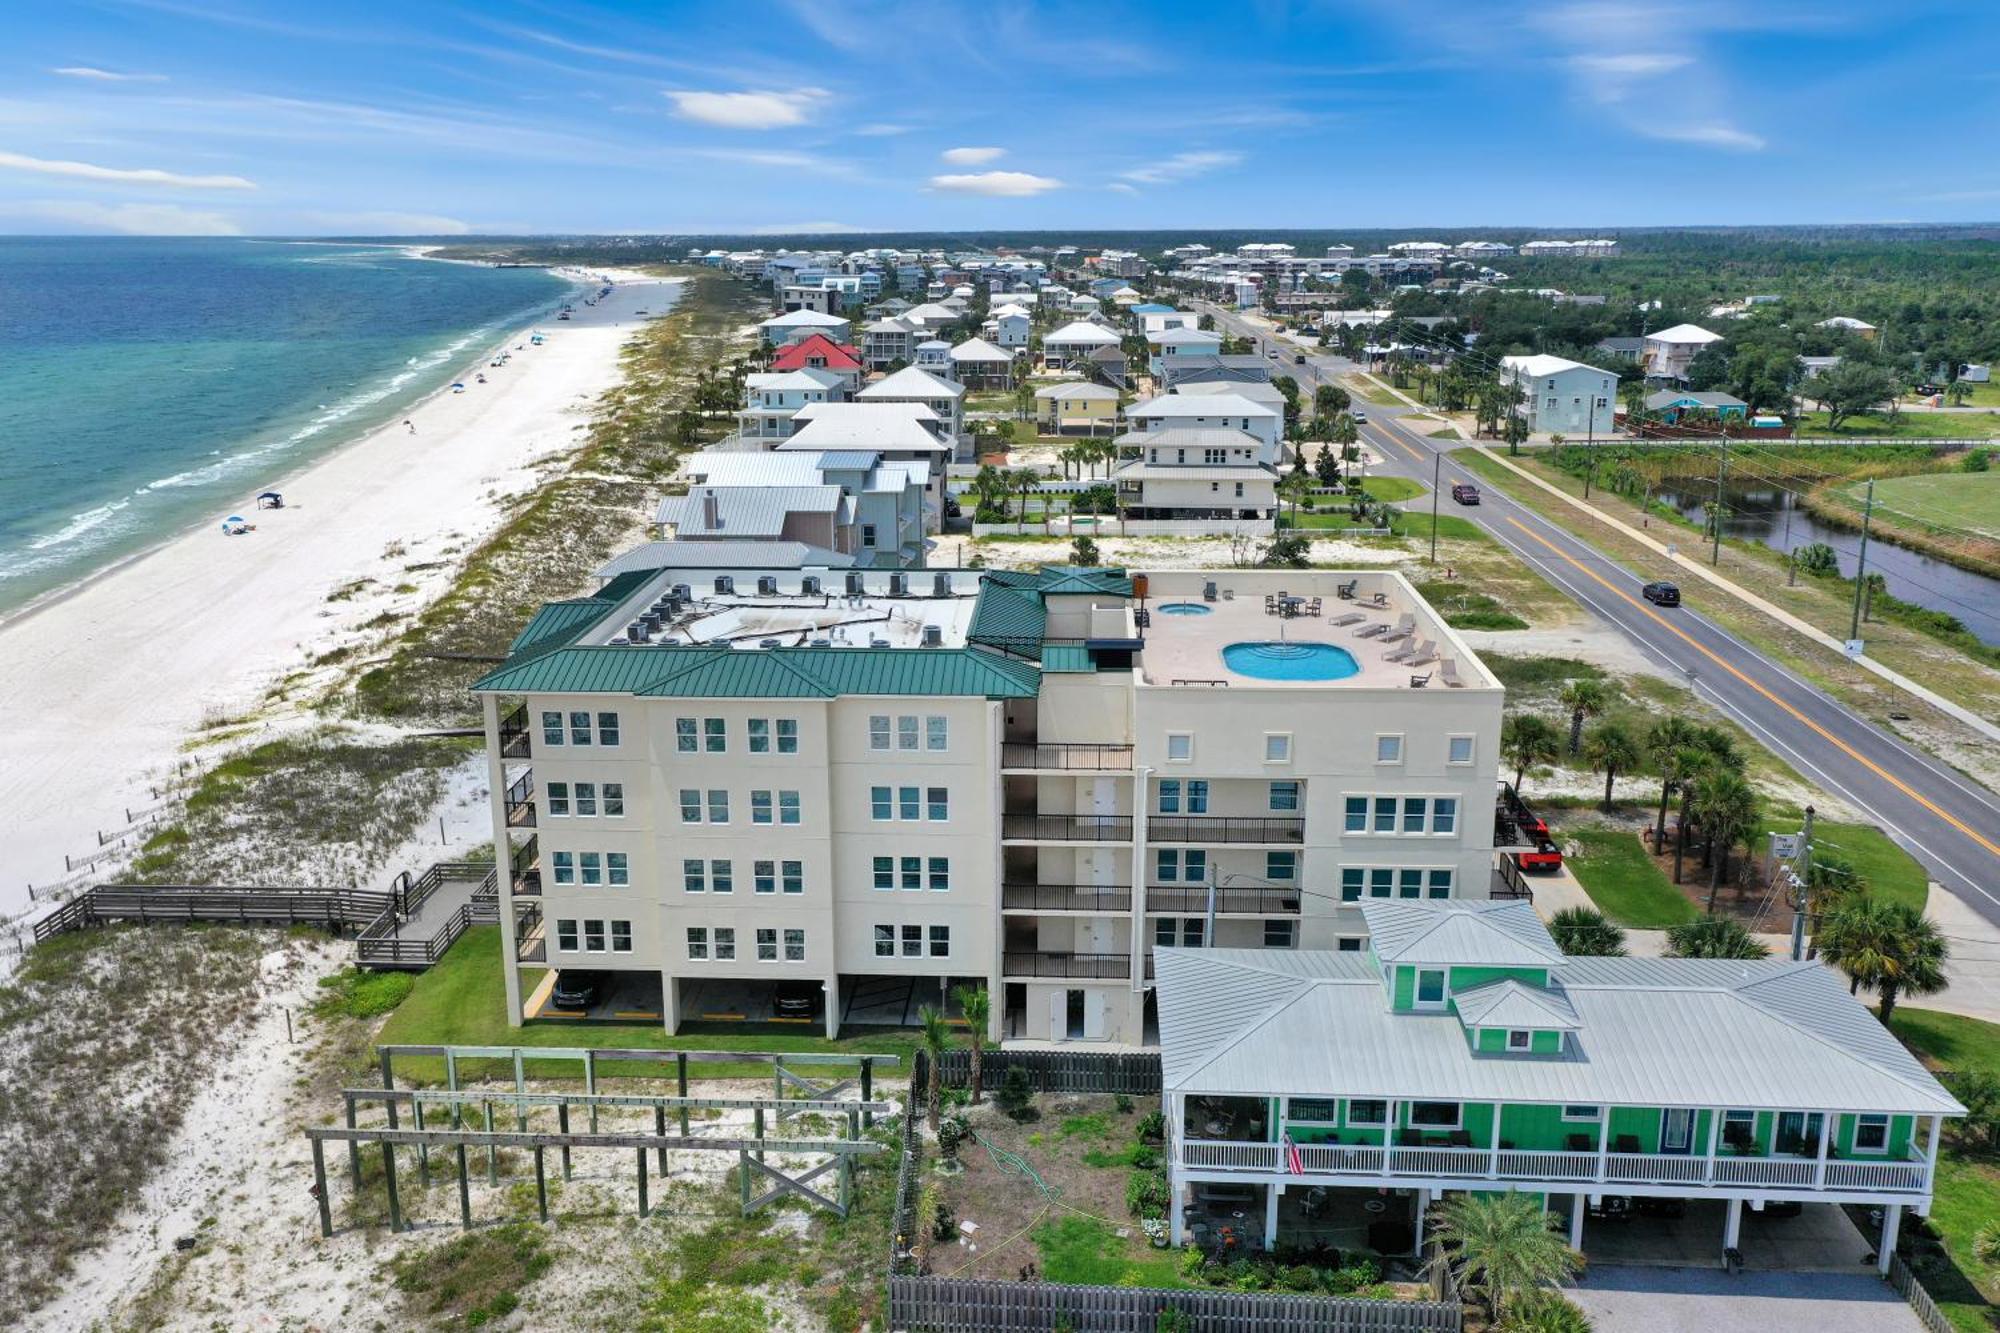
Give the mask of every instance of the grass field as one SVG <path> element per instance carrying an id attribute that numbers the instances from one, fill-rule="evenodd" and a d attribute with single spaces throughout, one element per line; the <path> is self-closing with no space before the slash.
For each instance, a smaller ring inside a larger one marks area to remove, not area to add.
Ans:
<path id="1" fill-rule="evenodd" d="M 1826 413 L 1809 411 L 1798 420 L 1798 436 L 1809 439 L 1815 437 L 1905 439 L 1946 438 L 1982 439 L 2000 436 L 2000 414 L 1964 413 L 1901 412 L 1894 418 L 1875 414 L 1859 414 L 1844 420 L 1838 430 L 1828 430 Z"/>
<path id="2" fill-rule="evenodd" d="M 2000 1313 L 1991 1296 L 2000 1280 L 2000 1270 L 1979 1263 L 1973 1252 L 1973 1237 L 2000 1217 L 2000 1159 L 1952 1134 L 1940 1155 L 1931 1217 L 1922 1223 L 1910 1218 L 1911 1230 L 1935 1232 L 1949 1257 L 1941 1262 L 1919 1258 L 1913 1266 L 1954 1327 L 1967 1333 L 1990 1333 Z M 1979 1070 L 2000 1077 L 2000 1025 L 1937 1011 L 1897 1007 L 1891 1027 L 1895 1034 L 1936 1072 Z"/>
<path id="3" fill-rule="evenodd" d="M 1598 827 L 1582 827 L 1563 831 L 1579 845 L 1579 855 L 1570 861 L 1570 868 L 1598 908 L 1619 925 L 1636 929 L 1665 929 L 1695 919 L 1699 913 L 1689 898 L 1654 865 L 1632 831 Z"/>
<path id="4" fill-rule="evenodd" d="M 1933 473 L 1883 479 L 1875 482 L 1876 507 L 1893 511 L 1892 517 L 1933 525 L 1969 529 L 2000 540 L 2000 470 L 1981 473 Z M 1846 492 L 1857 508 L 1862 504 L 1865 488 L 1857 484 Z"/>
<path id="5" fill-rule="evenodd" d="M 1815 825 L 1815 845 L 1837 853 L 1853 864 L 1873 895 L 1923 911 L 1928 897 L 1928 874 L 1918 862 L 1873 825 L 1819 821 Z M 1768 844 L 1763 835 L 1772 832 L 1795 832 L 1801 827 L 1799 811 L 1780 809 L 1768 813 L 1757 842 L 1761 853 Z"/>

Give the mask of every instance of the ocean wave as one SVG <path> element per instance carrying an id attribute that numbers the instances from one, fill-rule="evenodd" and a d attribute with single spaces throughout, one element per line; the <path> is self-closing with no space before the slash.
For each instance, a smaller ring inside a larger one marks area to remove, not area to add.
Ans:
<path id="1" fill-rule="evenodd" d="M 25 547 L 29 550 L 43 550 L 75 541 L 110 522 L 132 502 L 127 497 L 72 516 L 68 523 L 59 530 L 29 541 Z"/>

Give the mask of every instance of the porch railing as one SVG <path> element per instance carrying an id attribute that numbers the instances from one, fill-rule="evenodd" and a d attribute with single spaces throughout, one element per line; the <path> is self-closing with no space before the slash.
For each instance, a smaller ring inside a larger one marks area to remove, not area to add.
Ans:
<path id="1" fill-rule="evenodd" d="M 1079 743 L 1004 743 L 1002 749 L 1002 768 L 1072 771 L 1124 771 L 1133 769 L 1134 747 L 1130 745 Z"/>
<path id="2" fill-rule="evenodd" d="M 1090 978 L 1130 979 L 1131 960 L 1128 954 L 1095 954 L 1006 951 L 1003 956 L 1003 975 L 1043 978 Z"/>
<path id="3" fill-rule="evenodd" d="M 1002 886 L 1002 910 L 1035 911 L 1129 912 L 1131 905 L 1131 888 L 1117 885 L 1008 883 Z"/>
<path id="4" fill-rule="evenodd" d="M 1130 816 L 1017 813 L 1002 814 L 1002 834 L 1005 839 L 1048 841 L 1107 841 L 1130 842 L 1134 825 Z"/>
<path id="5" fill-rule="evenodd" d="M 1268 843 L 1297 844 L 1303 842 L 1303 818 L 1280 817 L 1195 816 L 1155 815 L 1147 821 L 1148 840 L 1157 843 Z"/>

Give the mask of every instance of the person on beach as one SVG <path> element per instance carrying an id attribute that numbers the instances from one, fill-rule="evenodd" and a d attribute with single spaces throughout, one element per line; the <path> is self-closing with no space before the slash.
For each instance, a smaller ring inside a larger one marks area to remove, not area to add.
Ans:
<path id="1" fill-rule="evenodd" d="M 403 423 L 406 427 L 409 434 L 414 435 L 417 433 L 416 428 L 411 420 L 406 419 Z"/>

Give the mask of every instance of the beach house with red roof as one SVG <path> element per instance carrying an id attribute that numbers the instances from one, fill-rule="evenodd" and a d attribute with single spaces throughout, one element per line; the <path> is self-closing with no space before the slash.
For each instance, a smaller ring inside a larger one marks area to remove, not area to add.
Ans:
<path id="1" fill-rule="evenodd" d="M 773 371 L 822 370 L 838 374 L 847 379 L 847 388 L 850 393 L 858 388 L 862 372 L 862 364 L 858 347 L 838 342 L 824 334 L 814 333 L 777 349 L 772 358 L 771 367 Z"/>

